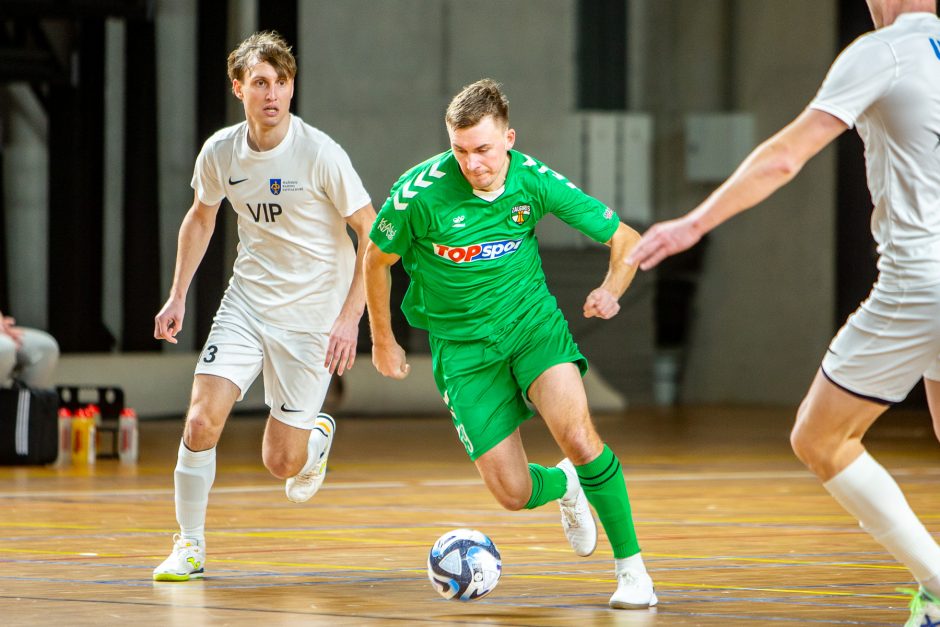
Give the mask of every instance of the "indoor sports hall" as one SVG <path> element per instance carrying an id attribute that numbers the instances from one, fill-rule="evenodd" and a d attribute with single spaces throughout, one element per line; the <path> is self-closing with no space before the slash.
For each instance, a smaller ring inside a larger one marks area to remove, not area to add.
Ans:
<path id="1" fill-rule="evenodd" d="M 611 250 L 549 215 L 533 231 L 545 279 L 589 368 L 582 383 L 597 432 L 622 465 L 635 532 L 658 604 L 614 610 L 607 601 L 619 584 L 614 551 L 600 519 L 595 552 L 580 558 L 568 544 L 556 503 L 513 512 L 499 505 L 475 467 L 435 381 L 436 337 L 411 325 L 400 307 L 413 278 L 399 262 L 390 269 L 390 326 L 411 370 L 403 380 L 382 376 L 373 364 L 368 310 L 359 322 L 353 367 L 326 386 L 322 409 L 335 419 L 325 481 L 309 502 L 291 503 L 262 456 L 269 409 L 261 374 L 234 407 L 215 448 L 214 477 L 205 512 L 204 569 L 187 581 L 154 580 L 181 527 L 178 461 L 196 365 L 215 356 L 207 340 L 226 288 L 248 246 L 244 220 L 275 228 L 294 181 L 271 174 L 264 198 L 244 208 L 221 201 L 208 244 L 185 294 L 185 320 L 170 341 L 155 340 L 155 321 L 177 276 L 181 227 L 193 201 L 194 162 L 217 130 L 253 119 L 226 74 L 228 55 L 251 33 L 276 30 L 292 47 L 297 67 L 289 113 L 326 133 L 346 152 L 379 216 L 371 238 L 397 236 L 382 216 L 400 216 L 439 179 L 436 160 L 410 186 L 392 187 L 408 169 L 451 148 L 455 133 L 443 120 L 452 98 L 465 86 L 488 76 L 509 98 L 515 151 L 545 163 L 543 174 L 597 199 L 639 235 L 661 221 L 679 219 L 713 193 L 751 152 L 814 102 L 838 54 L 885 16 L 871 9 L 923 11 L 919 0 L 13 0 L 0 2 L 0 625 L 416 625 L 597 626 L 904 625 L 913 597 L 928 604 L 921 627 L 934 626 L 928 573 L 940 526 L 940 453 L 923 382 L 895 399 L 862 439 L 866 450 L 888 472 L 926 531 L 917 544 L 899 545 L 864 506 L 859 516 L 833 486 L 844 465 L 819 477 L 793 453 L 803 445 L 790 432 L 810 384 L 829 386 L 862 407 L 885 398 L 852 390 L 837 374 L 813 384 L 830 343 L 879 279 L 879 249 L 872 237 L 871 150 L 853 129 L 838 136 L 752 211 L 709 232 L 694 246 L 634 275 L 612 318 L 584 317 L 585 300 L 609 273 Z M 438 538 L 454 529 L 475 529 L 493 540 L 502 564 L 497 584 L 475 601 L 448 600 L 429 576 L 429 553 Z M 565 455 L 538 414 L 519 428 L 528 462 L 552 469 Z M 53 371 L 29 381 L 22 328 L 40 330 L 59 346 Z M 923 170 L 940 170 L 940 128 L 927 124 Z M 940 69 L 940 28 L 923 47 Z M 508 218 L 520 226 L 535 209 L 519 205 Z M 220 169 L 229 192 L 243 181 Z M 485 295 L 475 316 L 490 316 Z"/>

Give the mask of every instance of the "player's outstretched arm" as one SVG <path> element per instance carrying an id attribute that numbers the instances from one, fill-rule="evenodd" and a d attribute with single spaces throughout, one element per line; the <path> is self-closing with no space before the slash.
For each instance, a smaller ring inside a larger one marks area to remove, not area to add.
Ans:
<path id="1" fill-rule="evenodd" d="M 364 272 L 366 295 L 373 346 L 372 351 L 372 360 L 375 367 L 382 375 L 397 379 L 405 378 L 410 370 L 404 349 L 398 344 L 391 326 L 390 299 L 391 280 L 390 267 L 399 261 L 400 256 L 383 252 L 370 240 L 365 251 Z"/>
<path id="2" fill-rule="evenodd" d="M 601 286 L 595 289 L 587 296 L 583 309 L 585 318 L 598 317 L 605 319 L 610 319 L 620 311 L 619 299 L 630 285 L 636 273 L 636 266 L 628 264 L 626 260 L 629 253 L 640 239 L 639 233 L 621 222 L 614 234 L 606 244 L 610 247 L 610 258 L 608 272 Z"/>
<path id="3" fill-rule="evenodd" d="M 791 123 L 755 149 L 742 163 L 731 176 L 700 205 L 684 216 L 657 224 L 650 228 L 630 255 L 628 262 L 645 270 L 651 269 L 665 258 L 687 249 L 699 241 L 703 235 L 731 217 L 758 204 L 796 176 L 805 163 L 848 128 L 845 123 L 831 114 L 808 107 Z"/>
<path id="4" fill-rule="evenodd" d="M 353 278 L 342 308 L 331 329 L 324 365 L 332 374 L 343 375 L 345 371 L 352 368 L 356 357 L 359 323 L 365 308 L 365 295 L 363 273 L 363 262 L 370 231 L 376 215 L 370 202 L 346 218 L 346 223 L 356 232 L 357 242 L 357 253 Z"/>
<path id="5" fill-rule="evenodd" d="M 178 248 L 173 282 L 168 300 L 155 317 L 154 339 L 163 339 L 171 343 L 177 343 L 175 336 L 181 331 L 185 312 L 185 298 L 196 270 L 204 255 L 213 232 L 219 204 L 205 205 L 194 193 L 194 201 L 183 220 L 178 237 Z"/>

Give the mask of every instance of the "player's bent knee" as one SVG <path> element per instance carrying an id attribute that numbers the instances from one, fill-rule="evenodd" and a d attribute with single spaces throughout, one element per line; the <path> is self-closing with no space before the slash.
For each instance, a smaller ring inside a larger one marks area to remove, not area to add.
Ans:
<path id="1" fill-rule="evenodd" d="M 520 482 L 519 486 L 508 485 L 505 483 L 499 483 L 498 485 L 488 484 L 490 491 L 499 504 L 504 508 L 510 511 L 517 511 L 523 509 L 531 496 L 531 487 L 526 487 Z"/>
<path id="2" fill-rule="evenodd" d="M 221 431 L 221 425 L 218 426 L 204 415 L 199 413 L 191 413 L 187 418 L 184 433 L 184 442 L 189 449 L 194 451 L 205 450 L 214 447 L 218 441 Z"/>
<path id="3" fill-rule="evenodd" d="M 790 434 L 790 444 L 794 453 L 799 460 L 806 464 L 812 455 L 812 448 L 811 443 L 799 426 L 795 426 Z"/>
<path id="4" fill-rule="evenodd" d="M 801 405 L 798 414 L 796 422 L 793 427 L 790 434 L 790 441 L 791 447 L 797 457 L 807 465 L 819 455 L 818 446 L 818 440 L 813 435 L 807 425 L 809 422 L 806 415 L 805 405 Z"/>
<path id="5" fill-rule="evenodd" d="M 569 460 L 576 466 L 582 466 L 588 464 L 598 458 L 603 451 L 603 444 L 599 438 L 581 443 L 568 453 Z"/>
<path id="6" fill-rule="evenodd" d="M 829 437 L 816 431 L 811 431 L 798 421 L 791 432 L 790 439 L 791 446 L 797 458 L 815 474 L 819 476 L 830 476 L 833 463 L 842 441 L 838 438 Z"/>
<path id="7" fill-rule="evenodd" d="M 287 479 L 296 476 L 302 469 L 306 461 L 305 457 L 294 456 L 282 451 L 280 452 L 267 454 L 263 453 L 263 462 L 265 466 L 273 476 L 279 479 Z"/>
<path id="8" fill-rule="evenodd" d="M 514 470 L 510 468 L 503 471 L 491 464 L 480 467 L 481 475 L 487 488 L 496 501 L 504 508 L 510 511 L 515 511 L 524 508 L 531 496 L 532 489 L 528 467 L 523 466 Z"/>
<path id="9" fill-rule="evenodd" d="M 501 506 L 508 511 L 517 511 L 523 509 L 528 502 L 529 496 L 528 494 L 524 499 L 519 495 L 505 493 L 495 494 L 494 495 Z"/>
<path id="10" fill-rule="evenodd" d="M 559 444 L 566 455 L 575 466 L 581 466 L 589 463 L 598 457 L 603 452 L 603 443 L 597 433 L 592 429 L 580 429 L 576 431 L 573 430 L 564 434 L 564 441 L 560 441 Z"/>
<path id="11" fill-rule="evenodd" d="M 809 426 L 812 422 L 808 401 L 804 399 L 798 409 L 796 420 L 790 434 L 790 441 L 791 447 L 798 459 L 807 465 L 817 454 L 815 449 L 816 445 L 815 439 L 810 432 Z"/>

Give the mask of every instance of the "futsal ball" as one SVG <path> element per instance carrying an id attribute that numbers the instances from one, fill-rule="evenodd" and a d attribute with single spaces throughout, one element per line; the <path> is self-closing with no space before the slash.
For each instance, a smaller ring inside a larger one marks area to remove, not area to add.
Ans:
<path id="1" fill-rule="evenodd" d="M 455 529 L 444 534 L 436 541 L 429 553 L 427 567 L 430 581 L 440 595 L 449 600 L 469 601 L 481 598 L 491 592 L 497 585 L 501 572 L 501 557 L 495 545 L 489 537 L 479 531 L 468 529 Z"/>

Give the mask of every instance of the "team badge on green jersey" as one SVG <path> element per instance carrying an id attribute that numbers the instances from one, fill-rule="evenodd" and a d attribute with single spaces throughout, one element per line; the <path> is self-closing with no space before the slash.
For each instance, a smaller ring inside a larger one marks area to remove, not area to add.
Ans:
<path id="1" fill-rule="evenodd" d="M 511 208 L 511 220 L 520 225 L 526 222 L 531 214 L 531 209 L 530 205 L 521 205 Z"/>

